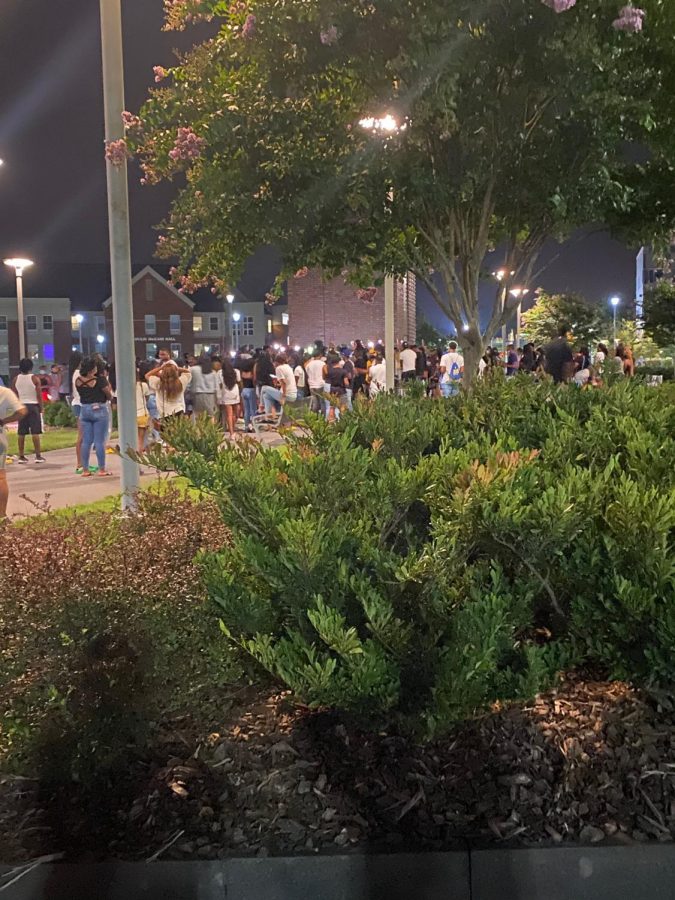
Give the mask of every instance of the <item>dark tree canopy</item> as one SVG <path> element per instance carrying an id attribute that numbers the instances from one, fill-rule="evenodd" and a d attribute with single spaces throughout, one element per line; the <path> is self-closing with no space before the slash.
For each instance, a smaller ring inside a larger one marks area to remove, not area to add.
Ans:
<path id="1" fill-rule="evenodd" d="M 509 289 L 527 283 L 543 241 L 588 221 L 613 221 L 617 229 L 655 231 L 653 216 L 640 209 L 639 199 L 650 186 L 651 173 L 672 159 L 675 92 L 675 5 L 665 0 L 645 0 L 645 31 L 635 33 L 643 18 L 617 19 L 617 0 L 438 0 L 253 0 L 249 3 L 218 0 L 173 0 L 168 4 L 174 28 L 190 16 L 211 20 L 214 36 L 182 58 L 171 72 L 157 71 L 161 83 L 129 132 L 151 181 L 187 173 L 163 233 L 162 252 L 179 260 L 175 275 L 188 287 L 209 279 L 220 290 L 239 276 L 246 259 L 262 242 L 277 245 L 284 259 L 284 278 L 307 266 L 320 266 L 329 276 L 340 272 L 363 288 L 389 274 L 413 270 L 456 325 L 471 371 L 484 347 L 516 308 Z M 487 326 L 481 328 L 478 315 L 478 287 L 487 250 L 503 245 L 507 278 L 495 288 L 495 303 Z M 650 165 L 639 165 L 625 148 L 639 144 Z M 673 225 L 675 215 L 664 212 L 658 228 Z M 430 276 L 439 273 L 444 290 Z"/>

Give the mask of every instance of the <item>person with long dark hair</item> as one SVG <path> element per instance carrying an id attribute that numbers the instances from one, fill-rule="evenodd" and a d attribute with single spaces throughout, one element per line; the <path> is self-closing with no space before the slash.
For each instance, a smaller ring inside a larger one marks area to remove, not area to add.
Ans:
<path id="1" fill-rule="evenodd" d="M 201 414 L 205 414 L 214 419 L 217 413 L 218 378 L 211 357 L 203 353 L 199 359 L 198 364 L 190 367 L 191 381 L 192 409 L 195 417 Z"/>
<path id="2" fill-rule="evenodd" d="M 89 469 L 89 460 L 93 444 L 95 450 L 98 464 L 98 475 L 104 477 L 113 474 L 106 471 L 106 442 L 109 420 L 109 405 L 112 395 L 112 389 L 105 375 L 99 373 L 99 367 L 96 359 L 90 358 L 82 360 L 75 382 L 80 399 L 82 430 L 82 445 L 81 458 L 83 470 L 81 475 L 88 478 L 92 474 Z"/>
<path id="3" fill-rule="evenodd" d="M 219 403 L 224 413 L 224 419 L 223 426 L 227 428 L 230 439 L 234 439 L 237 413 L 240 402 L 240 393 L 237 372 L 229 360 L 224 359 L 220 371 Z"/>

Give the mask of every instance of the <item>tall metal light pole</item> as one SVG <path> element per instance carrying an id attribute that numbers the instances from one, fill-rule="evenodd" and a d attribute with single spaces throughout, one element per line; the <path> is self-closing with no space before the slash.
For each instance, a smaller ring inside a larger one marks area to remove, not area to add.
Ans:
<path id="1" fill-rule="evenodd" d="M 23 258 L 12 258 L 4 260 L 4 264 L 15 270 L 17 302 L 19 344 L 19 355 L 20 359 L 26 359 L 26 339 L 23 290 L 23 271 L 34 264 L 31 260 Z"/>
<path id="2" fill-rule="evenodd" d="M 234 324 L 232 330 L 234 338 L 234 343 L 233 350 L 238 353 L 239 347 L 239 330 L 240 328 L 239 323 L 241 319 L 241 314 L 238 312 L 234 312 L 231 317 Z"/>
<path id="3" fill-rule="evenodd" d="M 128 448 L 135 448 L 137 444 L 135 350 L 134 346 L 127 165 L 116 165 L 108 158 L 107 165 L 108 209 L 112 294 L 113 325 L 117 387 L 119 442 L 122 453 L 122 508 L 132 510 L 136 508 L 139 479 L 139 467 L 127 454 Z M 125 138 L 122 114 L 125 108 L 121 0 L 100 0 L 106 144 Z"/>
<path id="4" fill-rule="evenodd" d="M 616 348 L 616 337 L 617 315 L 617 308 L 621 301 L 618 296 L 613 296 L 610 300 L 613 310 L 613 343 Z"/>
<path id="5" fill-rule="evenodd" d="M 517 318 L 515 334 L 515 343 L 516 347 L 520 347 L 520 331 L 521 329 L 520 324 L 522 312 L 522 299 L 529 293 L 529 289 L 517 288 L 512 288 L 509 293 L 518 300 L 517 313 Z"/>
<path id="6" fill-rule="evenodd" d="M 384 339 L 386 359 L 385 374 L 385 383 L 387 392 L 393 392 L 395 388 L 395 278 L 389 274 L 385 279 L 384 288 Z"/>
<path id="7" fill-rule="evenodd" d="M 232 313 L 232 305 L 235 298 L 231 292 L 226 295 L 227 307 L 227 338 L 224 350 L 227 353 L 233 349 L 233 336 Z"/>

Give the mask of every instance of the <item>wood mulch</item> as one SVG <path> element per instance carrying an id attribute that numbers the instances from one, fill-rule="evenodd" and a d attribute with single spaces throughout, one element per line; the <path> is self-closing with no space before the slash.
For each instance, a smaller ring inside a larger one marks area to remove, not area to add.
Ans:
<path id="1" fill-rule="evenodd" d="M 497 710 L 464 726 L 444 740 L 422 747 L 398 736 L 368 733 L 347 726 L 336 717 L 295 708 L 284 694 L 263 695 L 244 689 L 218 732 L 202 735 L 188 718 L 163 726 L 152 748 L 141 756 L 130 748 L 128 771 L 86 794 L 75 786 L 54 796 L 31 779 L 0 778 L 0 834 L 5 862 L 57 852 L 78 860 L 115 856 L 130 859 L 213 859 L 231 856 L 446 849 L 461 846 L 579 843 L 671 841 L 675 833 L 675 710 L 668 697 L 645 697 L 626 684 L 569 680 L 529 705 Z"/>

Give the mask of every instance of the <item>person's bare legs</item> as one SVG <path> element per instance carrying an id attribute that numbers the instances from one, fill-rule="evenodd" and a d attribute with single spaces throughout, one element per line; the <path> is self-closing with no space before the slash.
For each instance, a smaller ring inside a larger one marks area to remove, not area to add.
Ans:
<path id="1" fill-rule="evenodd" d="M 18 435 L 18 454 L 19 458 L 23 458 L 25 455 L 25 435 Z"/>
<path id="2" fill-rule="evenodd" d="M 234 440 L 235 436 L 235 407 L 231 405 L 228 405 L 225 407 L 227 420 L 227 425 L 229 433 L 229 437 Z"/>
<path id="3" fill-rule="evenodd" d="M 32 439 L 36 458 L 40 459 L 42 455 L 41 452 L 41 439 L 39 435 L 32 435 Z"/>
<path id="4" fill-rule="evenodd" d="M 9 489 L 4 469 L 0 471 L 0 522 L 6 517 L 9 493 Z"/>
<path id="5" fill-rule="evenodd" d="M 145 447 L 145 440 L 147 428 L 139 426 L 137 429 L 138 433 L 138 452 L 143 454 Z"/>

